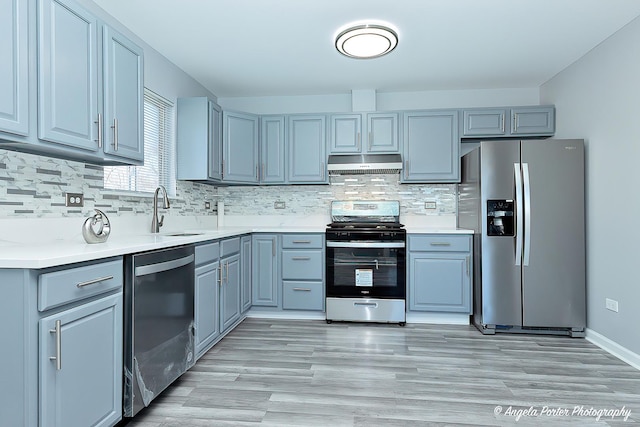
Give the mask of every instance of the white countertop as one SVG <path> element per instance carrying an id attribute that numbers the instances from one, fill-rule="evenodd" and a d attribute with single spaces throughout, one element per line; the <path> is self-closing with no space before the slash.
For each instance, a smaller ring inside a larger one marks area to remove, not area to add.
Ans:
<path id="1" fill-rule="evenodd" d="M 191 244 L 251 233 L 324 233 L 327 224 L 316 221 L 311 225 L 275 225 L 263 224 L 251 226 L 228 226 L 216 228 L 207 223 L 203 228 L 197 227 L 174 229 L 155 234 L 148 232 L 139 232 L 140 228 L 131 227 L 127 232 L 113 233 L 105 243 L 87 244 L 79 232 L 65 234 L 61 233 L 47 239 L 21 233 L 4 233 L 0 239 L 0 268 L 14 268 L 37 269 L 142 252 L 187 244 Z M 435 234 L 471 234 L 473 231 L 444 227 L 429 227 L 409 225 L 406 233 Z M 175 232 L 188 232 L 200 234 L 187 236 L 168 236 Z M 66 222 L 57 222 L 54 226 L 66 225 Z M 78 228 L 74 220 L 74 231 Z"/>

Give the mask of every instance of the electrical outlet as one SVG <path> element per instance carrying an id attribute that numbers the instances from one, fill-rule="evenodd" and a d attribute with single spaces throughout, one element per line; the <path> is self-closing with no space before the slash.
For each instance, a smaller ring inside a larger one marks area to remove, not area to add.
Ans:
<path id="1" fill-rule="evenodd" d="M 207 210 L 211 208 L 211 206 L 210 202 L 206 201 L 205 202 L 205 206 L 204 206 Z"/>
<path id="2" fill-rule="evenodd" d="M 84 203 L 84 198 L 82 193 L 65 193 L 65 206 L 70 207 L 83 207 Z"/>
<path id="3" fill-rule="evenodd" d="M 605 303 L 605 307 L 609 310 L 613 311 L 614 312 L 618 312 L 618 301 L 607 298 L 606 297 Z"/>
<path id="4" fill-rule="evenodd" d="M 274 204 L 274 209 L 285 209 L 286 205 L 284 201 L 275 201 Z"/>
<path id="5" fill-rule="evenodd" d="M 427 209 L 432 210 L 437 208 L 436 202 L 434 201 L 426 201 L 425 204 L 425 209 Z"/>

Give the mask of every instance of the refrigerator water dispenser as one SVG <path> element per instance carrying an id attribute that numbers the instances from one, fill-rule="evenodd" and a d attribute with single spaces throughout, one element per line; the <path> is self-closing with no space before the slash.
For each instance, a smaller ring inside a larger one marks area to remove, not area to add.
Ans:
<path id="1" fill-rule="evenodd" d="M 487 236 L 514 236 L 514 200 L 487 200 Z"/>

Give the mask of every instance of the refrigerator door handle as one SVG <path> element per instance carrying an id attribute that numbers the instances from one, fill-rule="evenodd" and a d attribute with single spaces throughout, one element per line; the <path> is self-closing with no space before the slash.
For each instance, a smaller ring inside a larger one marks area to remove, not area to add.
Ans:
<path id="1" fill-rule="evenodd" d="M 523 214 L 524 210 L 523 205 L 522 182 L 521 167 L 521 163 L 514 163 L 515 198 L 516 204 L 516 228 L 515 233 L 516 237 L 515 260 L 515 265 L 518 266 L 522 265 L 523 235 L 522 231 L 523 229 Z"/>
<path id="2" fill-rule="evenodd" d="M 531 202 L 530 179 L 528 163 L 522 163 L 523 177 L 524 201 L 524 237 L 523 242 L 524 242 L 523 265 L 528 266 L 529 264 L 531 240 L 530 238 L 531 234 Z"/>

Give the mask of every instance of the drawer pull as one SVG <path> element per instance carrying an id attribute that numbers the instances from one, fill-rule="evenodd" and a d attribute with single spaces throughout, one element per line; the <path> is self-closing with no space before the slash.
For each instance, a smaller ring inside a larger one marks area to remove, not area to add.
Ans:
<path id="1" fill-rule="evenodd" d="M 312 290 L 309 288 L 305 288 L 295 287 L 294 286 L 293 291 L 300 291 L 309 292 Z"/>
<path id="2" fill-rule="evenodd" d="M 100 282 L 110 280 L 114 278 L 114 276 L 106 276 L 104 277 L 87 281 L 79 283 L 76 285 L 78 288 L 82 288 L 89 285 L 96 284 Z"/>
<path id="3" fill-rule="evenodd" d="M 294 257 L 290 258 L 295 261 L 307 261 L 311 259 L 310 257 L 294 256 Z"/>
<path id="4" fill-rule="evenodd" d="M 61 321 L 56 319 L 55 325 L 55 329 L 48 330 L 49 332 L 55 334 L 56 344 L 56 356 L 50 356 L 49 359 L 56 362 L 56 370 L 61 370 Z"/>
<path id="5" fill-rule="evenodd" d="M 292 243 L 297 244 L 309 244 L 312 242 L 309 240 L 293 240 Z"/>
<path id="6" fill-rule="evenodd" d="M 433 246 L 451 246 L 451 243 L 447 242 L 431 242 L 430 245 Z"/>

